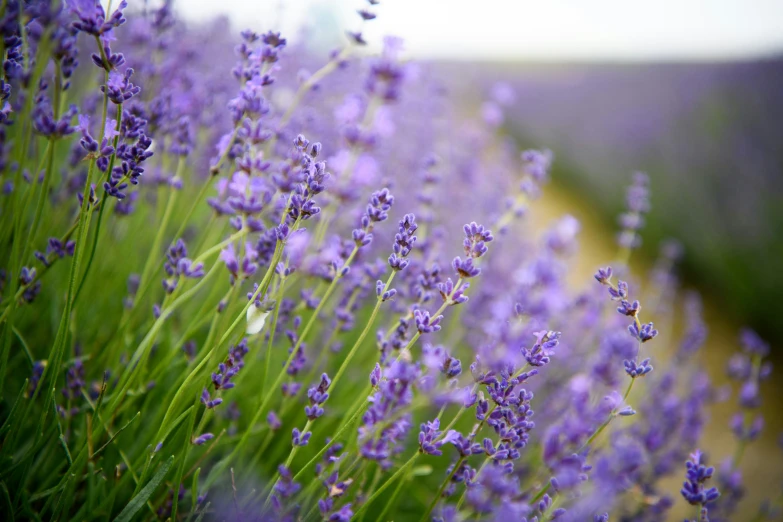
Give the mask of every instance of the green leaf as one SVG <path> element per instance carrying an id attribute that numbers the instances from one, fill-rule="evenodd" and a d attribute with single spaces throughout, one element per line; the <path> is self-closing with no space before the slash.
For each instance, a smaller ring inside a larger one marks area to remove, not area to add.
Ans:
<path id="1" fill-rule="evenodd" d="M 200 467 L 196 469 L 193 477 L 191 490 L 192 504 L 191 511 L 195 512 L 197 504 L 198 492 L 198 482 L 200 474 L 201 469 Z"/>
<path id="2" fill-rule="evenodd" d="M 164 462 L 147 484 L 126 506 L 119 515 L 115 518 L 114 522 L 129 522 L 136 513 L 141 509 L 164 479 L 167 473 L 173 464 L 174 460 L 173 454 L 169 459 Z"/>
<path id="3" fill-rule="evenodd" d="M 23 397 L 28 388 L 29 383 L 29 379 L 25 379 L 24 383 L 14 403 L 8 416 L 0 429 L 0 435 L 4 434 L 13 424 L 17 415 Z"/>
<path id="4" fill-rule="evenodd" d="M 3 505 L 3 510 L 8 518 L 9 522 L 14 522 L 14 512 L 13 505 L 10 498 L 9 492 L 4 482 L 0 482 L 0 501 Z"/>

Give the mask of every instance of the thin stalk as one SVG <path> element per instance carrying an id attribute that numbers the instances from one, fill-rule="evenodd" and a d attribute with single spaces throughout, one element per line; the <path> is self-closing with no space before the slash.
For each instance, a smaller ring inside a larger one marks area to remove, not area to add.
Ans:
<path id="1" fill-rule="evenodd" d="M 364 328 L 338 370 L 332 379 L 330 388 L 333 390 L 342 375 L 343 375 L 354 356 L 371 329 L 382 304 L 381 296 L 378 296 L 374 309 Z M 392 271 L 387 280 L 383 292 L 388 291 L 396 274 L 396 271 Z"/>
<path id="2" fill-rule="evenodd" d="M 325 442 L 323 448 L 309 461 L 305 464 L 293 478 L 294 481 L 300 478 L 304 472 L 314 465 L 339 438 L 345 432 L 359 419 L 369 405 L 369 402 L 365 401 L 338 430 L 328 442 Z"/>
<path id="3" fill-rule="evenodd" d="M 90 200 L 91 183 L 95 166 L 97 160 L 91 159 L 82 195 L 82 202 L 77 229 L 77 238 L 69 278 L 68 290 L 65 309 L 62 314 L 57 334 L 48 359 L 50 363 L 46 365 L 39 385 L 36 391 L 36 396 L 39 390 L 45 389 L 44 384 L 50 375 L 52 379 L 52 384 L 56 383 L 61 367 L 64 352 L 66 348 L 66 342 L 69 336 L 67 328 L 75 302 L 74 297 L 79 269 L 84 253 L 84 248 L 92 214 Z M 39 423 L 39 428 L 43 428 L 49 408 L 50 403 L 54 400 L 54 392 L 46 393 L 46 398 Z M 101 143 L 103 139 L 107 114 L 108 95 L 104 94 L 104 98 L 100 137 Z M 37 433 L 42 433 L 43 429 L 38 429 Z"/>
<path id="4" fill-rule="evenodd" d="M 99 241 L 102 221 L 105 209 L 107 205 L 107 199 L 108 195 L 104 191 L 104 196 L 101 201 L 98 217 L 96 223 L 96 229 L 89 257 L 80 283 L 74 299 L 78 300 L 92 265 Z M 114 137 L 113 144 L 114 151 L 110 158 L 106 176 L 106 182 L 110 180 L 116 157 L 116 150 L 118 145 L 119 135 L 121 129 L 122 115 L 122 104 L 117 104 L 117 111 L 115 130 L 118 134 Z"/>
<path id="5" fill-rule="evenodd" d="M 245 318 L 247 311 L 257 297 L 266 293 L 276 266 L 282 256 L 284 245 L 283 241 L 278 240 L 275 252 L 265 275 L 258 287 L 231 325 L 218 342 L 216 346 L 221 346 L 236 328 L 240 321 Z M 214 467 L 206 479 L 206 487 L 208 488 L 216 478 L 229 464 L 247 443 L 252 431 L 252 427 L 257 423 L 266 407 L 274 394 L 267 394 L 250 423 L 239 442 L 235 446 L 231 453 Z M 286 370 L 296 354 L 296 350 L 293 350 L 278 378 L 272 389 L 276 388 L 281 382 Z M 300 223 L 298 218 L 291 228 L 292 233 L 296 231 Z M 285 219 L 287 212 L 284 212 L 281 220 Z"/>
<path id="6" fill-rule="evenodd" d="M 269 370 L 272 353 L 272 347 L 275 337 L 277 324 L 279 316 L 286 278 L 284 275 L 281 275 L 278 287 L 278 295 L 275 304 L 272 320 L 270 327 L 269 337 L 266 350 L 265 359 L 263 378 L 261 388 L 262 393 L 267 393 L 266 387 L 268 383 Z"/>
<path id="7" fill-rule="evenodd" d="M 35 216 L 27 237 L 27 243 L 23 251 L 21 262 L 25 260 L 37 233 L 45 201 L 47 197 L 52 174 L 55 151 L 55 145 L 58 139 L 56 136 L 50 136 L 47 144 L 46 167 L 41 194 L 40 193 Z M 53 60 L 55 69 L 53 103 L 52 108 L 54 121 L 59 120 L 62 94 L 62 69 L 60 60 Z M 31 191 L 35 185 L 38 174 L 36 170 Z"/>
<path id="8" fill-rule="evenodd" d="M 20 224 L 26 212 L 26 207 L 21 209 L 17 208 L 18 203 L 17 198 L 21 191 L 21 182 L 22 176 L 28 156 L 27 151 L 32 132 L 32 122 L 30 116 L 34 96 L 28 91 L 26 101 L 19 119 L 21 122 L 22 146 L 17 157 L 17 168 L 13 182 L 14 190 L 11 195 L 11 200 L 8 206 L 9 210 L 10 222 L 0 228 L 0 245 L 5 245 L 8 238 L 13 237 L 10 260 L 11 288 L 11 295 L 15 295 L 21 284 L 17 276 L 20 272 L 23 260 L 20 256 L 22 239 L 20 229 L 16 229 L 17 219 Z M 2 397 L 11 342 L 11 333 L 17 301 L 9 303 L 8 320 L 9 327 L 5 329 L 2 339 L 2 347 L 0 351 L 0 397 Z M 38 48 L 36 63 L 29 86 L 35 89 L 48 61 L 41 58 L 49 51 L 49 28 L 44 33 Z M 26 31 L 22 31 L 23 42 L 26 42 Z"/>
<path id="9" fill-rule="evenodd" d="M 396 500 L 403 487 L 408 479 L 408 475 L 405 475 L 400 478 L 397 486 L 378 517 L 377 520 L 383 521 L 388 519 L 384 518 L 394 504 L 395 505 Z"/>
<path id="10" fill-rule="evenodd" d="M 187 301 L 203 286 L 208 282 L 212 275 L 216 274 L 220 265 L 215 263 L 211 269 L 190 289 L 175 300 L 166 308 L 161 311 L 161 314 L 155 322 L 134 353 L 127 365 L 128 370 L 124 374 L 117 386 L 118 390 L 112 400 L 110 410 L 115 413 L 120 403 L 130 387 L 132 386 L 134 378 L 144 363 L 155 338 L 162 327 L 166 319 L 180 306 Z"/>
<path id="11" fill-rule="evenodd" d="M 421 453 L 417 451 L 414 455 L 389 478 L 365 503 L 354 512 L 354 517 L 358 517 L 396 480 L 402 476 L 416 461 Z"/>
<path id="12" fill-rule="evenodd" d="M 312 327 L 326 302 L 341 278 L 338 274 L 333 280 L 304 328 L 284 365 L 270 389 L 273 390 L 279 387 L 300 346 Z M 222 344 L 243 317 L 247 310 L 252 304 L 254 299 L 268 288 L 272 273 L 282 253 L 282 246 L 280 246 L 273 259 L 263 281 L 242 312 L 217 344 Z M 259 420 L 276 394 L 263 394 L 263 399 L 249 425 L 252 428 Z M 241 450 L 246 445 L 253 429 L 247 429 L 240 440 L 235 446 L 232 452 L 226 457 L 225 462 L 231 462 Z M 356 246 L 346 262 L 347 267 L 358 251 Z M 215 475 L 211 473 L 206 480 L 210 483 L 210 476 L 214 480 Z M 213 469 L 225 469 L 225 465 L 219 465 Z"/>
<path id="13" fill-rule="evenodd" d="M 155 262 L 159 259 L 162 240 L 176 202 L 178 191 L 172 188 L 161 221 L 157 226 L 157 232 L 154 238 L 152 246 L 140 278 L 139 286 L 141 287 L 149 281 L 152 275 L 153 270 L 158 263 Z M 132 307 L 134 309 L 140 297 L 138 292 Z"/>
<path id="14" fill-rule="evenodd" d="M 439 489 L 429 507 L 425 513 L 420 520 L 420 522 L 424 522 L 429 519 L 430 515 L 435 507 L 439 501 L 444 491 L 451 480 L 466 458 L 465 456 L 461 456 L 457 461 L 453 467 L 453 468 L 441 485 Z"/>

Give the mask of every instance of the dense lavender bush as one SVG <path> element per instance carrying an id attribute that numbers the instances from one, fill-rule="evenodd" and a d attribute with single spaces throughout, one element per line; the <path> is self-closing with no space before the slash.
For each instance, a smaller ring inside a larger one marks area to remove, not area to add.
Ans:
<path id="1" fill-rule="evenodd" d="M 666 520 L 674 505 L 691 505 L 696 520 L 766 519 L 776 507 L 742 508 L 742 452 L 762 431 L 760 383 L 771 375 L 767 345 L 752 332 L 742 333 L 742 351 L 729 362 L 729 376 L 739 382 L 739 413 L 731 424 L 738 450 L 715 469 L 698 449 L 710 404 L 724 397 L 703 372 L 698 353 L 706 335 L 698 295 L 681 296 L 672 270 L 678 248 L 668 244 L 649 282 L 628 273 L 628 259 L 641 241 L 650 197 L 647 176 L 636 173 L 628 190 L 613 265 L 600 268 L 580 293 L 564 281 L 577 249 L 578 221 L 567 215 L 539 235 L 526 225 L 546 184 L 553 158 L 549 151 L 516 151 L 497 131 L 497 121 L 514 95 L 499 87 L 474 121 L 426 69 L 400 60 L 401 41 L 389 37 L 378 57 L 365 53 L 361 30 L 348 31 L 346 45 L 320 61 L 275 32 L 244 31 L 234 41 L 224 22 L 189 28 L 174 16 L 170 3 L 131 12 L 123 0 L 104 10 L 96 0 L 2 2 L 3 58 L 0 165 L 2 172 L 0 414 L 0 505 L 5 519 L 320 520 Z M 671 307 L 684 308 L 687 325 L 679 342 L 672 338 L 672 324 L 650 322 Z M 687 466 L 681 497 L 663 487 L 663 479 L 682 475 Z M 375 0 L 360 8 L 356 28 L 376 17 Z"/>

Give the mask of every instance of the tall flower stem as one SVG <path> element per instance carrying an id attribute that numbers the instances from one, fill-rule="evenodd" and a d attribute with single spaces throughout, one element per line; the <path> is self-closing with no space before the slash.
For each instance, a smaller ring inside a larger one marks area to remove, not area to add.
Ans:
<path id="1" fill-rule="evenodd" d="M 162 310 L 160 315 L 139 345 L 129 361 L 127 366 L 128 370 L 125 372 L 117 385 L 118 390 L 115 394 L 109 407 L 109 410 L 116 413 L 118 407 L 128 390 L 132 385 L 141 368 L 145 363 L 155 339 L 167 318 L 178 308 L 187 301 L 210 280 L 212 276 L 216 274 L 220 265 L 216 262 L 204 276 L 191 288 L 174 301 L 168 306 Z"/>
<path id="2" fill-rule="evenodd" d="M 400 478 L 397 486 L 387 502 L 384 508 L 381 512 L 377 519 L 378 520 L 387 520 L 385 517 L 386 515 L 395 503 L 405 483 L 408 479 L 408 475 L 404 473 Z"/>
<path id="3" fill-rule="evenodd" d="M 12 238 L 9 263 L 11 276 L 10 294 L 14 296 L 21 286 L 18 276 L 22 267 L 23 259 L 21 253 L 23 238 L 21 233 L 21 228 L 17 228 L 17 223 L 21 225 L 23 218 L 27 213 L 26 203 L 22 209 L 17 208 L 19 195 L 22 191 L 21 186 L 22 175 L 28 158 L 28 149 L 32 134 L 33 123 L 30 115 L 35 97 L 32 92 L 28 92 L 19 120 L 22 126 L 21 133 L 21 146 L 16 160 L 17 167 L 13 181 L 14 190 L 11 194 L 11 199 L 8 205 L 9 213 L 4 212 L 3 216 L 9 215 L 10 223 L 5 223 L 0 229 L 0 246 L 4 251 L 8 239 Z M 0 398 L 3 393 L 9 355 L 10 351 L 14 318 L 17 303 L 16 299 L 9 304 L 7 324 L 1 340 L 2 346 L 0 350 Z M 49 52 L 49 28 L 44 33 L 38 47 L 34 69 L 28 86 L 31 91 L 36 88 L 48 62 L 43 57 Z M 27 31 L 22 31 L 23 41 L 27 41 L 24 35 Z"/>
<path id="4" fill-rule="evenodd" d="M 397 470 L 384 484 L 373 493 L 371 497 L 366 500 L 354 513 L 354 517 L 357 517 L 365 511 L 394 481 L 402 477 L 415 463 L 421 453 L 417 451 L 408 461 L 399 468 Z"/>
<path id="5" fill-rule="evenodd" d="M 294 482 L 298 479 L 325 454 L 328 449 L 359 419 L 369 405 L 369 403 L 365 400 L 350 416 L 340 427 L 329 441 L 325 443 L 321 450 L 305 464 L 293 478 Z"/>
<path id="6" fill-rule="evenodd" d="M 55 136 L 51 136 L 48 141 L 45 156 L 46 167 L 43 180 L 41 192 L 39 196 L 32 224 L 27 235 L 27 241 L 25 247 L 22 252 L 21 260 L 22 264 L 27 257 L 36 236 L 45 203 L 47 198 L 52 175 L 56 143 L 59 139 Z M 55 67 L 53 113 L 54 119 L 58 121 L 60 113 L 59 109 L 62 92 L 62 71 L 60 61 L 54 60 Z M 30 191 L 30 193 L 35 185 L 35 179 Z"/>
<path id="7" fill-rule="evenodd" d="M 104 191 L 104 196 L 101 201 L 98 217 L 96 223 L 96 228 L 91 249 L 84 272 L 82 279 L 79 285 L 74 299 L 78 300 L 92 265 L 99 241 L 102 220 L 107 203 L 107 195 Z M 115 130 L 118 134 L 114 137 L 113 144 L 114 152 L 112 153 L 107 170 L 106 179 L 107 183 L 110 179 L 116 158 L 116 152 L 119 140 L 119 134 L 121 129 L 122 115 L 122 104 L 118 104 L 117 108 L 116 125 Z"/>
<path id="8" fill-rule="evenodd" d="M 372 328 L 383 301 L 382 302 L 382 295 L 377 298 L 375 306 L 364 328 L 332 379 L 331 388 L 333 390 L 353 359 L 361 345 Z M 382 294 L 388 291 L 397 272 L 392 270 L 385 284 Z"/>
<path id="9" fill-rule="evenodd" d="M 420 522 L 424 522 L 429 519 L 430 515 L 440 499 L 444 491 L 466 458 L 465 456 L 461 456 L 454 465 L 453 468 L 441 485 L 429 507 L 420 520 Z"/>
<path id="10" fill-rule="evenodd" d="M 253 427 L 258 421 L 275 394 L 266 394 L 249 425 L 248 429 L 244 432 L 242 437 L 237 443 L 231 453 L 214 467 L 206 479 L 206 487 L 212 484 L 222 472 L 226 469 L 248 442 Z M 272 275 L 283 253 L 284 241 L 278 240 L 275 252 L 265 275 L 258 287 L 243 309 L 216 345 L 221 346 L 245 316 L 247 311 L 257 297 L 265 294 L 271 282 Z M 296 349 L 294 349 L 284 365 L 275 383 L 271 386 L 271 390 L 277 388 L 281 383 L 286 371 L 296 354 Z M 291 233 L 295 232 L 299 226 L 301 220 L 297 219 L 291 228 Z M 287 210 L 281 219 L 281 223 L 285 218 Z"/>
<path id="11" fill-rule="evenodd" d="M 269 337 L 266 349 L 263 378 L 261 388 L 262 393 L 267 393 L 266 387 L 268 383 L 269 370 L 272 353 L 272 347 L 274 342 L 279 314 L 284 291 L 285 283 L 287 278 L 283 275 L 281 275 L 278 287 L 278 296 L 276 300 L 269 332 Z"/>
<path id="12" fill-rule="evenodd" d="M 54 400 L 54 385 L 60 372 L 63 357 L 69 335 L 68 328 L 75 299 L 76 281 L 78 277 L 80 265 L 85 249 L 86 240 L 92 214 L 92 205 L 90 200 L 91 184 L 96 162 L 94 157 L 90 162 L 82 194 L 82 200 L 76 234 L 76 242 L 70 271 L 66 305 L 61 318 L 56 337 L 48 358 L 49 363 L 45 368 L 39 386 L 36 390 L 36 395 L 40 389 L 47 389 L 45 385 L 47 377 L 52 376 L 51 392 L 46 393 L 46 397 L 39 422 L 39 428 L 35 433 L 41 433 L 51 404 Z M 108 100 L 108 95 L 104 93 L 100 137 L 99 143 L 103 140 L 107 116 Z M 0 371 L 0 387 L 5 371 L 4 363 Z"/>
<path id="13" fill-rule="evenodd" d="M 153 271 L 159 263 L 158 261 L 161 257 L 160 250 L 164 235 L 176 203 L 178 191 L 172 187 L 166 205 L 161 222 L 157 224 L 157 231 L 139 281 L 140 289 L 149 283 Z M 139 292 L 134 300 L 133 309 L 141 297 Z M 184 159 L 180 158 L 180 165 L 184 165 Z"/>

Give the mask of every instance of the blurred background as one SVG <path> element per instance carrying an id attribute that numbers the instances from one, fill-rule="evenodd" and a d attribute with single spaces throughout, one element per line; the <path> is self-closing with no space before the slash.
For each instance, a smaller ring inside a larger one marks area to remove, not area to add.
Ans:
<path id="1" fill-rule="evenodd" d="M 407 57 L 432 63 L 442 68 L 446 86 L 469 105 L 487 100 L 498 81 L 506 84 L 515 98 L 502 116 L 504 128 L 524 146 L 546 147 L 555 151 L 557 188 L 582 196 L 610 234 L 621 205 L 623 191 L 633 169 L 646 171 L 652 179 L 653 207 L 645 233 L 644 253 L 652 259 L 662 238 L 675 237 L 685 246 L 682 269 L 687 281 L 705 290 L 731 321 L 752 326 L 777 346 L 783 338 L 783 329 L 778 327 L 777 297 L 783 294 L 783 44 L 783 0 L 664 0 L 649 2 L 559 0 L 554 2 L 438 0 L 396 0 L 380 3 L 376 20 L 362 28 L 372 53 L 385 35 L 401 36 Z M 353 28 L 360 3 L 349 0 L 223 0 L 192 0 L 178 5 L 183 15 L 196 22 L 226 15 L 235 27 L 276 28 L 292 41 L 324 52 L 342 45 L 345 28 Z"/>
<path id="2" fill-rule="evenodd" d="M 581 287 L 590 283 L 595 268 L 611 261 L 617 216 L 624 204 L 623 194 L 634 170 L 646 171 L 651 179 L 653 207 L 643 233 L 644 245 L 632 263 L 635 273 L 648 274 L 664 240 L 676 237 L 684 252 L 678 269 L 685 285 L 703 293 L 710 330 L 706 364 L 713 377 L 721 383 L 726 361 L 737 348 L 738 328 L 749 325 L 771 342 L 778 376 L 783 365 L 780 347 L 783 337 L 777 304 L 783 293 L 783 0 L 662 0 L 651 2 L 561 0 L 542 2 L 514 0 L 461 1 L 423 0 L 387 0 L 377 7 L 378 19 L 363 28 L 369 52 L 377 52 L 384 35 L 403 37 L 406 57 L 433 66 L 443 79 L 444 86 L 467 112 L 493 121 L 522 148 L 550 148 L 556 156 L 553 179 L 535 212 L 543 227 L 557 217 L 569 212 L 582 222 L 580 265 L 574 268 L 573 278 Z M 321 55 L 343 44 L 345 29 L 355 29 L 358 1 L 328 0 L 192 0 L 178 4 L 183 16 L 197 22 L 225 15 L 234 29 L 281 30 L 291 43 L 308 46 Z M 783 464 L 770 465 L 769 456 L 783 427 L 780 378 L 765 385 L 767 426 L 763 439 L 746 456 L 743 468 L 756 470 L 749 483 L 779 482 Z M 706 449 L 724 451 L 734 443 L 727 423 L 735 405 L 734 399 L 714 410 Z M 750 491 L 748 501 L 759 502 L 758 492 Z"/>

